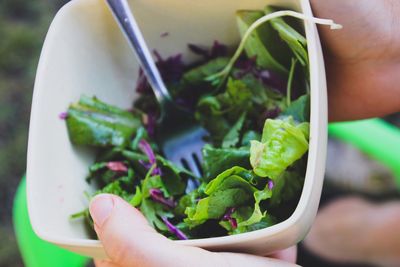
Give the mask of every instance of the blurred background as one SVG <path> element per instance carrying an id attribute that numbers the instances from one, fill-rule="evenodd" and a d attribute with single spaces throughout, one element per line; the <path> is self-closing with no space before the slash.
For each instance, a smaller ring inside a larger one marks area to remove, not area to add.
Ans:
<path id="1" fill-rule="evenodd" d="M 0 204 L 0 267 L 11 267 L 23 266 L 18 250 L 12 226 L 12 206 L 14 194 L 21 178 L 25 171 L 27 138 L 31 102 L 35 73 L 41 49 L 47 29 L 56 12 L 68 0 L 0 0 L 0 7 Z"/>
<path id="2" fill-rule="evenodd" d="M 0 267 L 13 267 L 24 266 L 19 252 L 13 229 L 12 218 L 12 208 L 14 195 L 19 182 L 25 171 L 27 138 L 32 93 L 36 68 L 44 38 L 49 25 L 57 10 L 68 1 L 64 0 L 0 0 L 0 7 L 0 204 Z M 357 194 L 373 199 L 387 199 L 398 198 L 398 194 L 395 188 L 393 175 L 387 168 L 363 154 L 355 148 L 332 138 L 329 142 L 327 170 L 322 205 L 337 197 L 352 194 Z M 330 263 L 319 258 L 300 246 L 299 263 L 304 266 L 345 266 Z M 400 127 L 400 116 L 396 114 L 384 119 Z"/>

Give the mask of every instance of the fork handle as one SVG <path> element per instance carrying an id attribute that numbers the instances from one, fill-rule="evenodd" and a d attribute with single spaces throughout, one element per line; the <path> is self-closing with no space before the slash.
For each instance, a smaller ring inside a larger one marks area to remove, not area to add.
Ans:
<path id="1" fill-rule="evenodd" d="M 141 32 L 132 13 L 126 0 L 106 0 L 114 16 L 123 32 L 128 40 L 131 47 L 134 51 L 137 58 L 157 99 L 162 109 L 168 104 L 172 103 L 172 99 L 167 89 L 155 64 Z"/>

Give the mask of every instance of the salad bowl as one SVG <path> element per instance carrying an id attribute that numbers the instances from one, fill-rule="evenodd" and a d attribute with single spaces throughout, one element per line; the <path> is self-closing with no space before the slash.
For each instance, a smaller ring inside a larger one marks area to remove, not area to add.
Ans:
<path id="1" fill-rule="evenodd" d="M 44 44 L 36 76 L 29 135 L 27 177 L 28 206 L 31 223 L 36 234 L 45 240 L 75 252 L 96 258 L 106 258 L 101 242 L 90 236 L 81 220 L 70 220 L 70 215 L 87 207 L 88 201 L 82 192 L 92 193 L 95 189 L 85 181 L 88 166 L 93 162 L 95 155 L 90 150 L 72 145 L 64 123 L 57 115 L 66 110 L 71 102 L 79 98 L 83 94 L 96 96 L 122 108 L 128 108 L 137 96 L 133 90 L 138 76 L 139 65 L 103 0 L 73 0 L 60 10 L 51 25 Z M 317 211 L 322 187 L 325 165 L 327 134 L 327 101 L 325 72 L 321 46 L 315 24 L 305 20 L 304 25 L 310 64 L 310 135 L 306 174 L 300 199 L 294 212 L 289 218 L 271 227 L 238 235 L 177 241 L 183 245 L 196 246 L 215 251 L 236 251 L 264 255 L 294 245 L 303 239 L 310 228 Z M 234 14 L 238 9 L 262 9 L 267 3 L 301 12 L 310 17 L 312 13 L 309 0 L 251 0 L 247 1 L 233 0 L 214 1 L 152 0 L 136 0 L 130 2 L 148 45 L 165 56 L 181 53 L 186 63 L 195 60 L 195 56 L 189 53 L 187 43 L 210 44 L 216 39 L 232 48 L 237 47 L 240 37 L 236 29 Z"/>

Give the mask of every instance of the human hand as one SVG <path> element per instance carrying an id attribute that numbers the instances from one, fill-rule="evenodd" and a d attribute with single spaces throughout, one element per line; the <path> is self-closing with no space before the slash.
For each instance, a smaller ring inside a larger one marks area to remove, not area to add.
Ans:
<path id="1" fill-rule="evenodd" d="M 333 31 L 321 26 L 320 31 L 327 71 L 329 102 L 329 119 L 333 121 L 359 119 L 386 115 L 400 110 L 400 0 L 346 0 L 340 1 L 310 0 L 315 16 L 332 19 L 336 22 L 343 25 L 343 30 Z"/>
<path id="2" fill-rule="evenodd" d="M 110 260 L 95 261 L 96 267 L 133 267 L 138 266 L 142 267 L 153 266 L 172 266 L 176 267 L 185 266 L 216 266 L 220 267 L 227 266 L 259 266 L 290 267 L 298 265 L 287 262 L 295 262 L 296 256 L 296 249 L 292 248 L 279 252 L 271 256 L 281 260 L 276 259 L 245 254 L 238 253 L 216 252 L 210 252 L 200 248 L 179 245 L 156 232 L 153 228 L 149 226 L 145 218 L 139 211 L 117 196 L 106 194 L 102 194 L 95 197 L 90 204 L 90 212 L 95 224 L 95 230 Z"/>
<path id="3" fill-rule="evenodd" d="M 358 263 L 389 267 L 396 266 L 400 266 L 400 241 L 398 237 L 400 230 L 400 202 L 392 202 L 380 204 L 372 203 L 357 197 L 347 197 L 331 202 L 319 212 L 313 226 L 304 243 L 309 250 L 316 254 L 332 261 L 344 263 Z"/>

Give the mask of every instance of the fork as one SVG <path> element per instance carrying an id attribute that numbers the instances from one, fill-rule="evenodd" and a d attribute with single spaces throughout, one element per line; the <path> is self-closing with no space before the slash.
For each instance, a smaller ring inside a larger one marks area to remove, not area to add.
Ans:
<path id="1" fill-rule="evenodd" d="M 161 113 L 155 129 L 155 138 L 158 145 L 166 158 L 179 166 L 187 169 L 193 173 L 197 178 L 201 176 L 202 149 L 205 144 L 204 137 L 208 135 L 207 131 L 197 122 L 192 114 L 176 105 L 173 101 L 164 83 L 151 55 L 143 37 L 126 0 L 106 0 L 114 16 L 126 38 L 133 49 L 138 60 L 160 106 Z M 197 185 L 194 181 L 189 180 L 187 191 L 193 190 Z"/>

